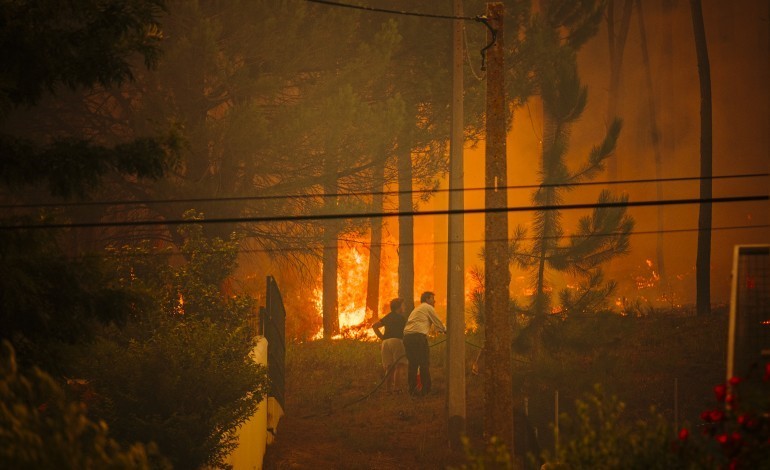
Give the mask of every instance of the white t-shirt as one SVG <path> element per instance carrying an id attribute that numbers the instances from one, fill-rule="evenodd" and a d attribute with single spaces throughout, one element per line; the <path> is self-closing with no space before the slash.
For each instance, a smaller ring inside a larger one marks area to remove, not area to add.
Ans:
<path id="1" fill-rule="evenodd" d="M 417 333 L 428 335 L 431 325 L 435 325 L 438 330 L 442 333 L 446 333 L 446 329 L 441 321 L 437 316 L 434 307 L 427 303 L 422 303 L 411 312 L 404 328 L 404 334 Z"/>

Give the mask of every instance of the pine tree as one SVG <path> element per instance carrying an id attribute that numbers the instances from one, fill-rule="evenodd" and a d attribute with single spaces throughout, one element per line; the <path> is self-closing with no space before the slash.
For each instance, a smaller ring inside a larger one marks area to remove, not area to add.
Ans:
<path id="1" fill-rule="evenodd" d="M 531 271 L 534 296 L 527 310 L 540 322 L 553 310 L 547 271 L 552 270 L 576 276 L 581 282 L 576 294 L 564 290 L 560 295 L 560 311 L 584 311 L 599 306 L 614 288 L 613 282 L 603 283 L 601 264 L 628 250 L 628 235 L 634 224 L 622 205 L 627 199 L 623 196 L 615 196 L 604 190 L 599 196 L 593 213 L 580 219 L 577 230 L 567 243 L 563 243 L 564 231 L 561 221 L 561 211 L 556 208 L 564 202 L 564 194 L 578 184 L 596 176 L 613 152 L 621 127 L 620 120 L 611 123 L 602 142 L 593 148 L 579 169 L 570 170 L 565 163 L 569 143 L 570 127 L 583 113 L 587 100 L 587 90 L 580 82 L 576 62 L 575 51 L 594 29 L 588 25 L 564 24 L 553 11 L 548 11 L 533 24 L 532 47 L 543 52 L 542 59 L 535 64 L 536 80 L 542 100 L 545 118 L 540 172 L 541 180 L 540 188 L 533 194 L 533 204 L 538 207 L 532 225 L 532 243 L 525 247 L 526 230 L 520 226 L 511 245 L 513 260 L 520 267 Z M 563 43 L 559 37 L 560 27 L 575 27 L 576 34 L 567 36 L 571 39 Z M 587 23 L 595 22 L 598 18 L 592 9 L 586 9 Z"/>

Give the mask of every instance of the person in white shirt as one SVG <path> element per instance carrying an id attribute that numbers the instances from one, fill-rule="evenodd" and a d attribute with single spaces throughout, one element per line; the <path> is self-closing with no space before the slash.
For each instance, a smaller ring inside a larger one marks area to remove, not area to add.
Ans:
<path id="1" fill-rule="evenodd" d="M 409 394 L 414 395 L 422 395 L 429 394 L 431 390 L 430 359 L 430 354 L 427 336 L 432 326 L 442 333 L 446 333 L 446 328 L 436 314 L 434 309 L 435 301 L 435 296 L 433 292 L 426 291 L 421 296 L 421 304 L 411 312 L 405 325 L 403 341 L 408 361 L 408 378 Z M 418 369 L 422 387 L 421 391 L 417 389 L 417 381 Z"/>

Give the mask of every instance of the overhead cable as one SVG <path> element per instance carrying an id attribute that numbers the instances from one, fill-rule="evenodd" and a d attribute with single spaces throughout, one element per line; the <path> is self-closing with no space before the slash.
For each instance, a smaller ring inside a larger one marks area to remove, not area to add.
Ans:
<path id="1" fill-rule="evenodd" d="M 482 59 L 481 64 L 481 70 L 485 72 L 486 68 L 485 58 L 487 50 L 495 43 L 497 36 L 497 32 L 489 23 L 486 17 L 482 15 L 473 17 L 463 16 L 444 15 L 397 10 L 380 8 L 358 5 L 326 0 L 305 0 L 309 2 L 332 6 L 349 8 L 373 12 L 430 18 L 469 21 L 473 21 L 481 23 L 489 30 L 491 37 L 490 42 L 480 51 Z"/>
<path id="2" fill-rule="evenodd" d="M 737 202 L 766 201 L 770 199 L 769 195 L 753 195 L 710 198 L 656 200 L 554 205 L 538 206 L 519 206 L 500 208 L 459 209 L 443 210 L 380 212 L 360 212 L 329 214 L 308 214 L 273 216 L 250 216 L 200 219 L 183 219 L 87 222 L 56 223 L 0 225 L 0 231 L 47 229 L 61 229 L 109 227 L 182 225 L 236 223 L 236 224 L 253 223 L 298 222 L 360 219 L 373 218 L 418 217 L 440 215 L 467 214 L 480 214 L 542 211 L 611 208 L 621 208 L 679 205 L 733 203 Z"/>
<path id="3" fill-rule="evenodd" d="M 132 200 L 90 201 L 11 204 L 0 204 L 0 208 L 5 209 L 96 206 L 141 205 L 196 203 L 278 200 L 287 199 L 307 199 L 382 196 L 394 196 L 402 194 L 420 195 L 459 192 L 470 192 L 492 190 L 518 190 L 548 188 L 567 188 L 593 186 L 605 186 L 634 184 L 679 182 L 709 180 L 739 179 L 765 177 L 770 176 L 768 173 L 750 173 L 744 174 L 710 176 L 634 179 L 614 181 L 598 181 L 563 184 L 554 183 L 550 184 L 511 185 L 494 187 L 471 187 L 451 189 L 446 188 L 403 191 L 399 190 L 350 192 L 346 193 L 267 195 L 259 196 L 246 196 L 167 199 L 160 200 L 154 199 Z"/>
<path id="4" fill-rule="evenodd" d="M 396 242 L 382 242 L 375 244 L 362 240 L 339 239 L 338 241 L 343 243 L 360 245 L 367 249 L 375 247 L 387 247 L 394 248 L 406 246 L 418 247 L 457 244 L 481 244 L 486 242 L 482 239 L 473 239 L 458 241 L 443 240 L 439 241 L 416 242 L 400 244 Z M 251 248 L 241 248 L 236 251 L 240 254 L 278 253 L 291 252 L 307 252 L 316 249 L 330 248 L 326 245 L 315 247 L 305 246 L 301 248 L 297 247 Z M 685 233 L 700 232 L 704 229 L 696 228 L 684 228 L 680 229 L 672 229 L 637 231 L 631 231 L 627 233 L 628 236 Z M 764 229 L 770 228 L 770 224 L 758 224 L 754 225 L 723 226 L 710 228 L 710 232 L 716 232 L 732 230 L 741 230 Z M 175 249 L 172 253 L 167 253 L 155 251 L 151 252 L 117 252 L 118 256 L 140 257 L 151 256 L 159 256 L 168 254 L 177 255 L 182 253 Z M 578 234 L 567 234 L 560 237 L 554 236 L 537 237 L 533 236 L 520 238 L 519 241 L 549 240 L 563 238 L 571 239 L 583 236 Z M 612 237 L 626 234 L 617 232 L 601 234 L 593 234 L 592 237 Z M 73 258 L 101 258 L 105 255 L 93 254 L 81 254 Z M 490 239 L 489 242 L 510 241 L 510 239 Z M 215 251 L 201 250 L 201 254 L 215 254 Z M 24 253 L 18 253 L 18 257 L 24 257 Z"/>

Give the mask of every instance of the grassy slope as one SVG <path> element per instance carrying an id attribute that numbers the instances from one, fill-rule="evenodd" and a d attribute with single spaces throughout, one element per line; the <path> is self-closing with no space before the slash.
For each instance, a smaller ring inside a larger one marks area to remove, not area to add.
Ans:
<path id="1" fill-rule="evenodd" d="M 616 395 L 627 404 L 627 419 L 645 417 L 651 405 L 665 414 L 673 425 L 675 417 L 681 427 L 685 422 L 697 423 L 700 412 L 713 404 L 712 386 L 724 380 L 727 319 L 725 314 L 716 314 L 706 319 L 662 316 L 638 319 L 609 316 L 574 319 L 549 328 L 544 337 L 546 354 L 536 359 L 520 354 L 514 362 L 514 401 L 521 411 L 527 403 L 529 426 L 520 418 L 515 421 L 518 438 L 517 447 L 524 445 L 524 430 L 536 431 L 539 447 L 552 449 L 555 393 L 558 389 L 560 411 L 570 413 L 575 401 L 600 383 L 608 394 Z M 276 442 L 267 448 L 265 469 L 325 468 L 344 469 L 409 469 L 444 468 L 464 462 L 462 452 L 452 452 L 447 445 L 445 416 L 445 342 L 432 347 L 432 365 L 435 393 L 431 397 L 414 399 L 402 394 L 387 395 L 382 388 L 375 390 L 381 379 L 379 343 L 339 340 L 291 344 L 287 353 L 286 414 L 279 425 Z M 472 442 L 479 443 L 483 427 L 483 384 L 480 377 L 470 374 L 471 365 L 478 351 L 469 344 L 482 344 L 482 339 L 470 334 L 467 349 L 467 431 Z"/>

